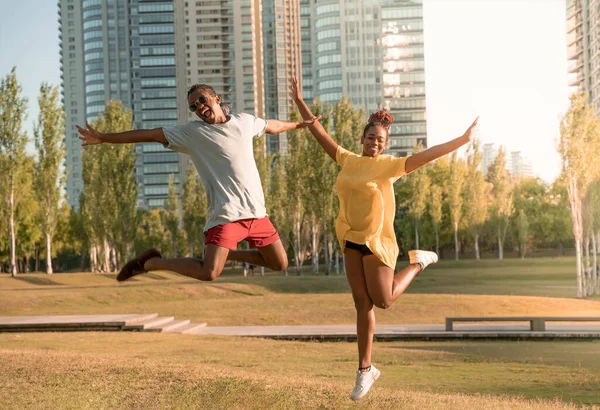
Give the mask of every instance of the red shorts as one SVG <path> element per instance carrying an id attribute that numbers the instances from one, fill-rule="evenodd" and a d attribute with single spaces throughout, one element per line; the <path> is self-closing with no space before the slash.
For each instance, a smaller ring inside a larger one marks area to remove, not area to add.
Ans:
<path id="1" fill-rule="evenodd" d="M 246 219 L 219 225 L 209 229 L 206 233 L 206 239 L 205 244 L 212 244 L 234 250 L 237 249 L 237 244 L 241 241 L 246 240 L 249 244 L 250 248 L 258 248 L 267 246 L 279 240 L 279 235 L 274 227 L 268 217 L 257 219 Z"/>

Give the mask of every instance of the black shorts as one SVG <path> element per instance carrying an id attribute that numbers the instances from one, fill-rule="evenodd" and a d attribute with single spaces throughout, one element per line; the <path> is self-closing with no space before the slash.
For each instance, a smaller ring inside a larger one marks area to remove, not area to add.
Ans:
<path id="1" fill-rule="evenodd" d="M 363 256 L 371 255 L 374 253 L 364 244 L 358 244 L 348 241 L 346 241 L 346 248 L 353 249 L 359 251 L 362 255 Z"/>

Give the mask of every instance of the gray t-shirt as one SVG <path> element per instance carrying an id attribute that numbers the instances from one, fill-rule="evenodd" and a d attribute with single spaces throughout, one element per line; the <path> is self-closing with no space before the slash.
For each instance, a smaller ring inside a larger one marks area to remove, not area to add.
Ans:
<path id="1" fill-rule="evenodd" d="M 243 113 L 229 116 L 229 121 L 221 124 L 209 124 L 200 120 L 163 128 L 168 143 L 166 147 L 172 150 L 189 154 L 204 184 L 208 201 L 207 220 L 204 230 L 206 231 L 215 226 L 243 219 L 266 217 L 266 211 L 263 191 L 253 152 L 253 138 L 264 135 L 268 121 Z"/>

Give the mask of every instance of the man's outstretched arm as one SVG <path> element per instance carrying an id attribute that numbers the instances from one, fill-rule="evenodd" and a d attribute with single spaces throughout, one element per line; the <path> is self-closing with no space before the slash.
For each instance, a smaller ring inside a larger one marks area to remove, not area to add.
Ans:
<path id="1" fill-rule="evenodd" d="M 156 142 L 165 145 L 168 143 L 164 134 L 162 128 L 158 128 L 146 130 L 134 130 L 116 133 L 102 133 L 94 129 L 86 121 L 86 128 L 83 128 L 77 125 L 77 129 L 81 136 L 79 137 L 82 142 L 82 146 L 94 145 L 104 143 L 111 143 L 115 144 L 149 142 Z"/>

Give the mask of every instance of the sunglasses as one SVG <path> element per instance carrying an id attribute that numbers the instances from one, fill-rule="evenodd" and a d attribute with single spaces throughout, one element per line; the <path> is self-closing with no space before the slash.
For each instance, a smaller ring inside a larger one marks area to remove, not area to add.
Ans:
<path id="1" fill-rule="evenodd" d="M 191 112 L 195 112 L 198 107 L 198 106 L 206 104 L 207 100 L 207 98 L 206 97 L 201 95 L 198 98 L 195 102 L 189 105 L 189 109 Z"/>

